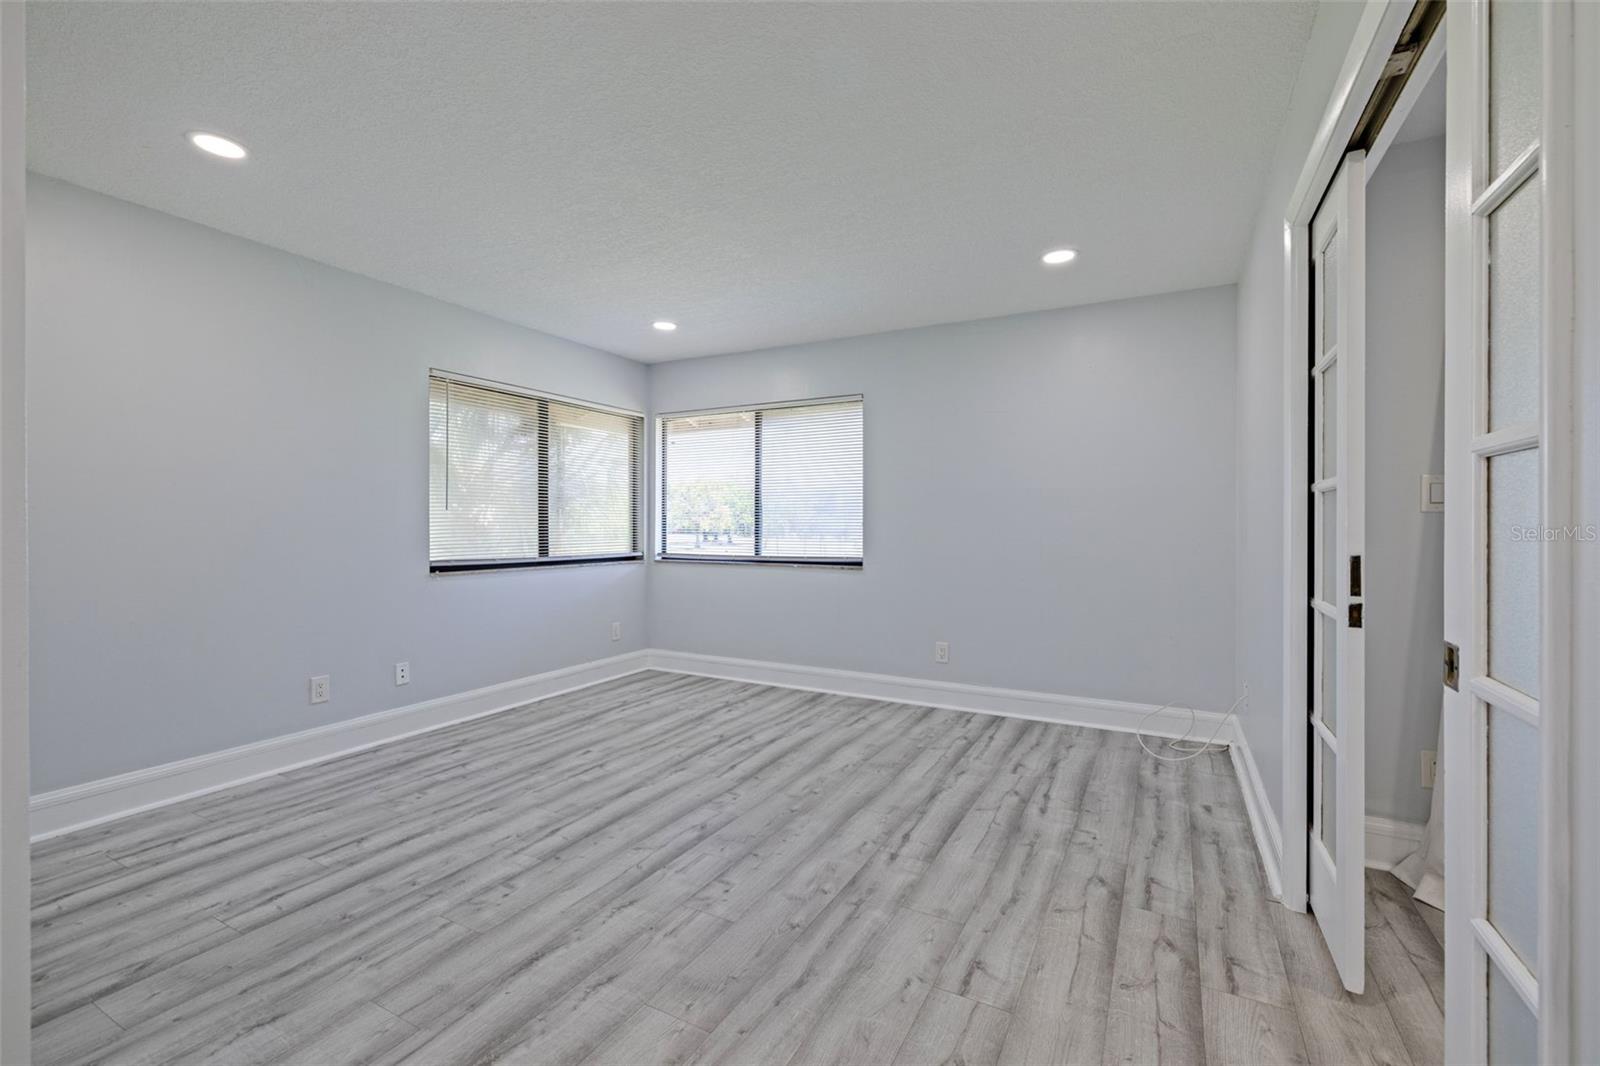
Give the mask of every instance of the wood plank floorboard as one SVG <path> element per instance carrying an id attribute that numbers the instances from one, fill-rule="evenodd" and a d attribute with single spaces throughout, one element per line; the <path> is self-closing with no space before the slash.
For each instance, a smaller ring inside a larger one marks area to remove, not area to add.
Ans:
<path id="1" fill-rule="evenodd" d="M 1344 994 L 1312 920 L 1269 901 L 1242 796 L 1225 752 L 1158 762 L 1124 734 L 658 672 L 646 672 L 39 843 L 34 849 L 34 1050 L 36 1063 L 399 1064 L 886 1063 L 1431 1063 L 1442 1053 L 1442 955 L 1435 920 L 1387 873 L 1368 878 L 1369 992 Z"/>

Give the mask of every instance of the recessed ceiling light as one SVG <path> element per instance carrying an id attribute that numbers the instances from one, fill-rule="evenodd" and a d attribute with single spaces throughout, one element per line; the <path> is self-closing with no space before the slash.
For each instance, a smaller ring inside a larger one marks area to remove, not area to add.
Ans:
<path id="1" fill-rule="evenodd" d="M 193 146 L 206 153 L 226 160 L 237 161 L 245 159 L 249 153 L 244 147 L 236 142 L 216 134 L 196 131 L 188 134 L 188 139 Z"/>
<path id="2" fill-rule="evenodd" d="M 1042 262 L 1047 265 L 1059 265 L 1069 263 L 1077 257 L 1077 251 L 1067 248 L 1062 248 L 1049 251 L 1042 256 Z"/>
<path id="3" fill-rule="evenodd" d="M 674 331 L 678 328 L 676 323 L 664 320 L 658 320 L 653 323 L 653 328 L 658 331 L 665 332 L 670 332 Z"/>

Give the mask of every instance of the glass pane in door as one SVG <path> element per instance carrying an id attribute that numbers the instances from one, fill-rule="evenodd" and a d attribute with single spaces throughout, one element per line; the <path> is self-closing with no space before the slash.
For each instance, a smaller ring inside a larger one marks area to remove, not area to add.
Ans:
<path id="1" fill-rule="evenodd" d="M 1487 480 L 1488 507 L 1487 552 L 1488 623 L 1487 628 L 1489 674 L 1497 680 L 1536 698 L 1539 694 L 1540 623 L 1539 580 L 1540 451 L 1536 448 L 1489 457 Z"/>
<path id="2" fill-rule="evenodd" d="M 1330 854 L 1337 854 L 1336 847 L 1338 823 L 1338 800 L 1337 767 L 1333 751 L 1319 738 L 1316 745 L 1321 768 L 1319 796 L 1320 804 L 1320 837 Z"/>
<path id="3" fill-rule="evenodd" d="M 1538 138 L 1541 106 L 1542 56 L 1541 35 L 1542 4 L 1520 0 L 1489 4 L 1489 169 L 1484 185 L 1500 175 L 1518 156 Z"/>
<path id="4" fill-rule="evenodd" d="M 1539 731 L 1510 712 L 1490 706 L 1488 732 L 1488 916 L 1490 921 L 1530 969 L 1537 965 L 1540 760 Z"/>
<path id="5" fill-rule="evenodd" d="M 1489 1048 L 1488 1061 L 1495 1066 L 1524 1066 L 1538 1062 L 1537 1022 L 1525 1003 L 1491 959 L 1488 963 L 1488 1032 Z"/>
<path id="6" fill-rule="evenodd" d="M 1541 297 L 1540 188 L 1537 178 L 1525 182 L 1489 217 L 1488 344 L 1488 427 L 1491 431 L 1514 425 L 1534 422 L 1538 419 Z"/>
<path id="7" fill-rule="evenodd" d="M 1330 490 L 1316 494 L 1319 509 L 1318 528 L 1320 571 L 1320 583 L 1318 587 L 1318 598 L 1332 604 L 1337 603 L 1337 579 L 1338 571 L 1336 554 L 1337 542 L 1337 490 Z"/>
<path id="8" fill-rule="evenodd" d="M 1337 473 L 1339 398 L 1339 364 L 1336 358 L 1320 375 L 1320 390 L 1322 402 L 1320 427 L 1317 439 L 1319 456 L 1318 478 L 1332 477 Z"/>
<path id="9" fill-rule="evenodd" d="M 1338 342 L 1338 295 L 1337 272 L 1338 262 L 1336 234 L 1331 235 L 1323 253 L 1320 290 L 1321 294 L 1321 339 L 1320 352 L 1326 353 L 1334 349 Z"/>
<path id="10" fill-rule="evenodd" d="M 1337 735 L 1338 677 L 1336 646 L 1338 625 L 1332 620 L 1318 614 L 1319 639 L 1321 648 L 1320 717 L 1329 730 Z"/>

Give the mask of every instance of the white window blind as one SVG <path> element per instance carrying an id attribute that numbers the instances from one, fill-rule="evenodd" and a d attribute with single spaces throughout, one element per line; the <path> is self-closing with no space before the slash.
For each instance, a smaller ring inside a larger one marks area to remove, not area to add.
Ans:
<path id="1" fill-rule="evenodd" d="M 738 410 L 671 415 L 661 418 L 661 556 L 753 561 L 860 564 L 863 554 L 863 401 L 858 397 Z"/>
<path id="2" fill-rule="evenodd" d="M 639 415 L 435 373 L 429 379 L 430 490 L 429 495 L 429 560 L 433 570 L 473 569 L 640 557 L 638 541 L 643 420 Z"/>

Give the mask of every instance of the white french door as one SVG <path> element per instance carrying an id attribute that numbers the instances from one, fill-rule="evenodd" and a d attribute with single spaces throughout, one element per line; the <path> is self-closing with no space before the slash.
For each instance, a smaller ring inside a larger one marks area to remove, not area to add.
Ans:
<path id="1" fill-rule="evenodd" d="M 1309 740 L 1311 751 L 1307 853 L 1310 902 L 1346 989 L 1363 991 L 1365 908 L 1364 879 L 1364 649 L 1362 569 L 1365 523 L 1364 455 L 1365 285 L 1365 152 L 1355 150 L 1346 156 L 1311 224 L 1311 322 L 1310 372 L 1312 441 L 1310 451 L 1311 539 Z"/>
<path id="2" fill-rule="evenodd" d="M 1552 616 L 1552 569 L 1559 570 L 1562 547 L 1547 534 L 1562 513 L 1564 440 L 1550 436 L 1570 395 L 1552 379 L 1551 343 L 1562 327 L 1550 295 L 1563 270 L 1551 256 L 1550 183 L 1551 69 L 1571 31 L 1569 5 L 1511 0 L 1455 0 L 1447 12 L 1448 133 L 1446 280 L 1445 796 L 1446 848 L 1446 1060 L 1455 1063 L 1528 1063 L 1563 1060 L 1565 1043 L 1544 993 L 1564 990 L 1564 974 L 1552 968 L 1565 952 L 1548 903 L 1561 888 L 1550 871 L 1565 828 L 1558 816 L 1558 740 L 1549 723 L 1562 703 L 1554 687 L 1565 622 Z"/>

